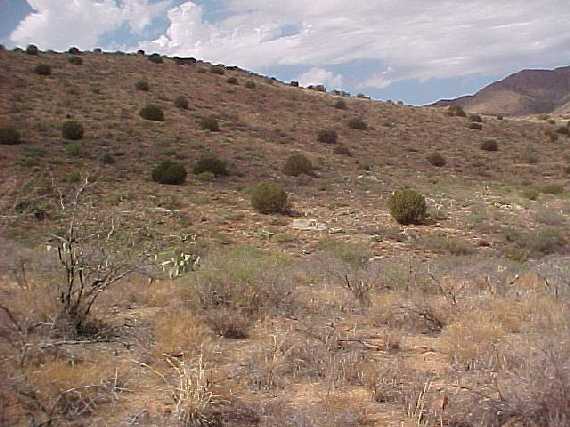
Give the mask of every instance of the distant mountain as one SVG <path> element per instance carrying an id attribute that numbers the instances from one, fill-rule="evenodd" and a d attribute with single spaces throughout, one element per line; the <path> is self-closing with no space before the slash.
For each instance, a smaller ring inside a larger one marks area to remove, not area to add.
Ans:
<path id="1" fill-rule="evenodd" d="M 570 113 L 570 66 L 548 70 L 526 70 L 513 74 L 502 80 L 491 84 L 471 96 L 466 96 L 455 99 L 438 101 L 435 106 L 461 105 L 466 111 L 487 114 L 500 114 L 516 116 L 543 113 Z"/>

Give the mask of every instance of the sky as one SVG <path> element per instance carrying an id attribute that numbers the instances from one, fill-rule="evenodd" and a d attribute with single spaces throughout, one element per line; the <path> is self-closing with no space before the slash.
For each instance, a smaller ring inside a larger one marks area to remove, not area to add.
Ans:
<path id="1" fill-rule="evenodd" d="M 303 85 L 324 84 L 330 89 L 342 89 L 354 94 L 363 93 L 377 99 L 390 99 L 418 105 L 473 93 L 489 83 L 526 68 L 552 68 L 570 64 L 570 0 L 560 0 L 207 0 L 0 0 L 0 43 L 10 48 L 34 44 L 43 49 L 66 50 L 73 45 L 85 50 L 94 49 L 133 51 L 140 49 L 172 56 L 191 56 L 211 62 L 237 66 L 286 81 L 297 80 Z"/>

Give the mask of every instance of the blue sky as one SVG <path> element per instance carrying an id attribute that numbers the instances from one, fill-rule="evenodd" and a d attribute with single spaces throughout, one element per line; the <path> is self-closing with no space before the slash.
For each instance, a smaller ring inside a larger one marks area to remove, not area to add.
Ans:
<path id="1" fill-rule="evenodd" d="M 72 45 L 86 50 L 98 47 L 109 50 L 136 50 L 140 48 L 169 55 L 192 56 L 209 61 L 235 65 L 284 80 L 300 80 L 303 85 L 323 83 L 330 89 L 338 88 L 354 93 L 364 93 L 378 99 L 402 100 L 412 104 L 422 104 L 475 92 L 488 83 L 525 68 L 551 68 L 568 64 L 570 56 L 570 3 L 566 0 L 544 0 L 537 2 L 522 0 L 350 0 L 193 0 L 0 0 L 0 42 L 9 47 L 22 46 L 32 43 L 43 49 L 65 50 Z"/>

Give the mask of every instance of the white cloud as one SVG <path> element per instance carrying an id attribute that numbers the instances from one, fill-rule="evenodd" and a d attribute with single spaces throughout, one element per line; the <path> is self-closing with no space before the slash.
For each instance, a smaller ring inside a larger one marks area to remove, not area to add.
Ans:
<path id="1" fill-rule="evenodd" d="M 109 32 L 116 30 L 126 23 L 135 32 L 140 32 L 158 16 L 165 13 L 171 6 L 170 0 L 164 0 L 157 3 L 150 4 L 148 0 L 124 0 L 118 4 L 115 0 L 26 0 L 35 11 L 30 14 L 20 23 L 10 36 L 11 41 L 22 46 L 31 43 L 35 44 L 44 49 L 48 48 L 62 50 L 72 46 L 76 46 L 82 49 L 89 49 L 97 46 L 99 37 Z"/>
<path id="2" fill-rule="evenodd" d="M 321 68 L 314 67 L 302 74 L 297 78 L 302 86 L 316 85 L 323 84 L 330 89 L 341 88 L 343 83 L 343 79 L 341 75 L 335 74 L 331 72 Z"/>
<path id="3" fill-rule="evenodd" d="M 202 6 L 189 1 L 169 11 L 170 27 L 160 39 L 140 44 L 143 48 L 159 50 L 171 55 L 190 55 L 214 61 L 257 69 L 278 65 L 309 65 L 320 68 L 360 60 L 373 60 L 384 65 L 364 83 L 369 87 L 385 87 L 395 81 L 410 79 L 422 80 L 460 76 L 468 74 L 494 74 L 531 64 L 556 65 L 570 56 L 570 33 L 566 30 L 570 18 L 570 3 L 566 0 L 545 0 L 538 2 L 523 0 L 470 0 L 440 0 L 436 1 L 414 0 L 352 0 L 349 5 L 345 0 L 238 0 L 224 0 L 227 17 L 214 23 L 206 23 Z M 294 32 L 283 30 L 295 28 Z"/>

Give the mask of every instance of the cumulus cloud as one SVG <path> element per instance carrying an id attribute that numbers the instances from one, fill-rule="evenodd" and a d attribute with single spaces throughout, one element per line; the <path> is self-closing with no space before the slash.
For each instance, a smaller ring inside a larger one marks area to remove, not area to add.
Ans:
<path id="1" fill-rule="evenodd" d="M 213 23 L 205 22 L 203 8 L 190 0 L 172 9 L 168 13 L 171 24 L 166 33 L 156 40 L 142 43 L 141 47 L 154 48 L 167 54 L 192 55 L 207 59 L 256 69 L 279 65 L 309 65 L 320 68 L 360 60 L 377 60 L 386 65 L 364 81 L 364 86 L 382 88 L 396 81 L 408 79 L 422 80 L 460 76 L 468 74 L 500 73 L 530 63 L 553 65 L 570 55 L 570 33 L 566 30 L 570 18 L 570 4 L 565 0 L 545 0 L 538 2 L 523 0 L 505 0 L 499 3 L 494 0 L 441 0 L 437 1 L 413 0 L 352 0 L 349 5 L 345 0 L 288 0 L 224 0 L 226 18 Z"/>
<path id="2" fill-rule="evenodd" d="M 126 23 L 133 32 L 139 33 L 157 17 L 165 13 L 172 5 L 171 0 L 163 0 L 157 3 L 151 3 L 147 0 L 123 0 L 119 2 L 112 0 L 26 0 L 34 11 L 30 14 L 20 23 L 10 36 L 10 40 L 15 43 L 21 45 L 32 43 L 36 44 L 42 48 L 47 48 L 63 50 L 72 45 L 85 49 L 95 48 L 100 36 L 118 29 Z"/>
<path id="3" fill-rule="evenodd" d="M 221 0 L 216 1 L 216 17 L 212 18 L 207 9 L 213 3 L 177 0 L 27 0 L 36 11 L 23 20 L 10 38 L 21 45 L 32 41 L 44 47 L 64 48 L 72 44 L 85 48 L 94 47 L 101 36 L 127 24 L 133 32 L 140 32 L 158 16 L 166 16 L 170 22 L 166 31 L 154 40 L 142 41 L 137 47 L 170 55 L 192 56 L 261 71 L 268 67 L 300 66 L 326 70 L 360 61 L 380 64 L 373 70 L 366 70 L 367 75 L 356 77 L 345 72 L 343 84 L 359 81 L 354 87 L 384 88 L 397 81 L 440 79 L 474 74 L 489 75 L 500 74 L 528 66 L 555 66 L 570 57 L 570 33 L 567 28 L 570 17 L 570 3 L 566 0 L 543 0 L 539 2 L 524 0 L 436 0 L 350 0 Z"/>
<path id="4" fill-rule="evenodd" d="M 321 68 L 314 67 L 297 77 L 301 85 L 305 86 L 323 84 L 329 88 L 337 88 L 342 87 L 343 81 L 342 76 L 326 70 Z"/>

